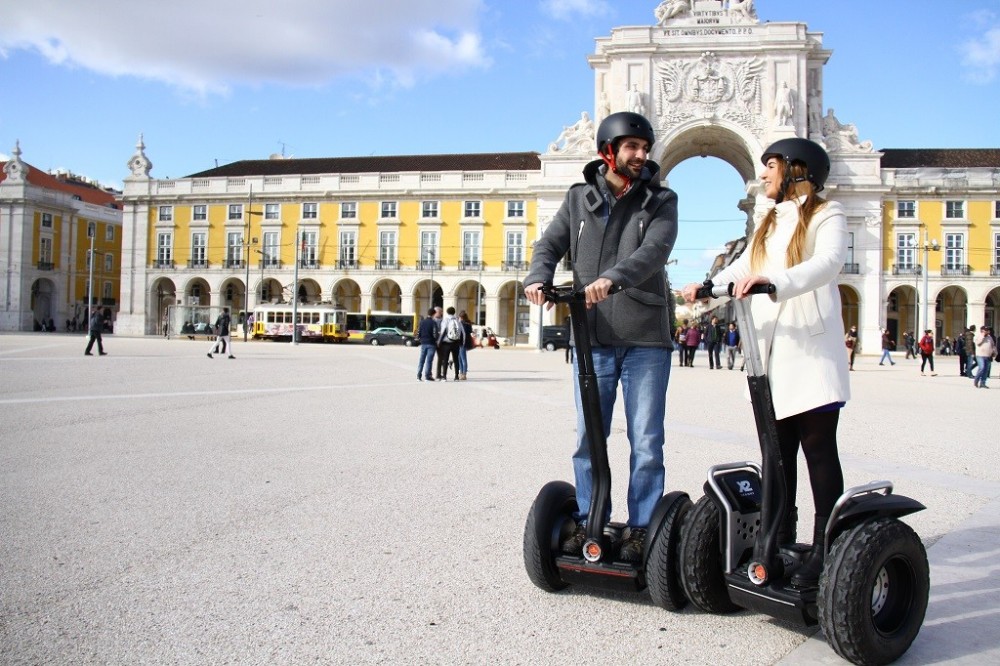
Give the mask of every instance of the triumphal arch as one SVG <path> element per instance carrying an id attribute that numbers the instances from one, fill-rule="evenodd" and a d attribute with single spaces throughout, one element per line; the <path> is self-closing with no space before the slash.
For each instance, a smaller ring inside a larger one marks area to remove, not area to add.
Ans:
<path id="1" fill-rule="evenodd" d="M 856 127 L 839 121 L 824 100 L 823 72 L 832 52 L 824 48 L 821 33 L 811 32 L 803 22 L 760 22 L 754 0 L 665 0 L 652 9 L 650 25 L 614 28 L 609 36 L 597 39 L 595 52 L 587 58 L 594 73 L 594 112 L 566 129 L 542 157 L 543 182 L 548 188 L 539 198 L 540 227 L 558 210 L 566 186 L 579 178 L 581 165 L 593 157 L 593 128 L 610 113 L 626 110 L 646 114 L 658 133 L 651 158 L 660 164 L 665 179 L 680 162 L 695 156 L 719 158 L 734 167 L 746 184 L 746 198 L 733 203 L 747 214 L 747 234 L 773 204 L 761 193 L 757 178 L 763 148 L 784 137 L 807 137 L 825 146 L 831 156 L 832 168 L 825 195 L 844 204 L 856 246 L 879 248 L 882 189 L 879 155 L 870 142 L 859 140 Z M 874 309 L 864 321 L 879 322 L 879 281 L 858 281 L 852 288 Z M 742 251 L 743 243 L 731 243 L 732 253 Z"/>

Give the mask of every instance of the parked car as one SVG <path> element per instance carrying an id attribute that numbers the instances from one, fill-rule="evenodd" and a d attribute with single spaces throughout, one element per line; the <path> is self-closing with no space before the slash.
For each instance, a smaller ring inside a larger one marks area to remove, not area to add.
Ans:
<path id="1" fill-rule="evenodd" d="M 395 327 L 380 327 L 364 335 L 364 342 L 373 346 L 388 345 L 403 345 L 410 347 L 416 344 L 415 338 L 412 334 L 406 333 Z"/>
<path id="2" fill-rule="evenodd" d="M 568 327 L 560 325 L 542 326 L 542 339 L 541 341 L 542 347 L 548 351 L 553 351 L 569 347 L 569 331 Z"/>

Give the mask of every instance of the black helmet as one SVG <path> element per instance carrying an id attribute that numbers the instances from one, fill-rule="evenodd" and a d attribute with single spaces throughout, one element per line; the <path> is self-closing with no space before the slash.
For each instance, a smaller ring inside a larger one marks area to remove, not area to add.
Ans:
<path id="1" fill-rule="evenodd" d="M 603 153 L 606 145 L 611 144 L 613 148 L 618 139 L 628 136 L 634 136 L 647 140 L 651 149 L 655 141 L 655 135 L 651 123 L 642 115 L 629 112 L 619 112 L 610 115 L 603 119 L 598 129 L 596 137 L 598 153 Z"/>
<path id="2" fill-rule="evenodd" d="M 817 193 L 823 189 L 831 168 L 829 156 L 824 148 L 818 144 L 808 139 L 793 137 L 779 140 L 769 146 L 764 152 L 761 158 L 762 163 L 766 166 L 769 157 L 777 156 L 781 158 L 788 164 L 799 162 L 805 165 L 807 170 L 807 178 L 814 186 Z M 787 184 L 781 188 L 783 193 L 786 188 Z M 786 181 L 790 181 L 786 172 Z"/>

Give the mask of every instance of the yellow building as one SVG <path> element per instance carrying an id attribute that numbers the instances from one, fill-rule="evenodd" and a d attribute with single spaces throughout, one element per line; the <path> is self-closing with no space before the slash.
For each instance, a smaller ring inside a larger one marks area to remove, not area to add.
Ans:
<path id="1" fill-rule="evenodd" d="M 0 330 L 27 331 L 52 327 L 61 331 L 74 328 L 86 329 L 88 296 L 100 308 L 109 326 L 113 325 L 117 309 L 122 259 L 121 209 L 115 193 L 67 173 L 48 174 L 22 161 L 20 146 L 15 144 L 10 161 L 2 163 L 0 177 Z M 91 251 L 95 260 L 91 271 Z"/>
<path id="2" fill-rule="evenodd" d="M 172 306 L 229 307 L 239 321 L 249 304 L 291 302 L 296 278 L 299 303 L 333 302 L 351 311 L 385 311 L 423 314 L 434 304 L 466 311 L 472 321 L 489 326 L 503 336 L 528 340 L 530 314 L 519 283 L 530 259 L 528 242 L 537 235 L 537 185 L 541 167 L 538 153 L 503 153 L 240 161 L 176 180 L 149 179 L 150 164 L 140 140 L 123 196 L 127 246 L 136 248 L 137 260 L 124 279 L 121 327 L 136 334 L 157 332 Z"/>

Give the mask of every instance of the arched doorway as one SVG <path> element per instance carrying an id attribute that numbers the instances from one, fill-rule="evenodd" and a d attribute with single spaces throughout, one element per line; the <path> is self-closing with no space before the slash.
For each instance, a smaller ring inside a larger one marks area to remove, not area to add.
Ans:
<path id="1" fill-rule="evenodd" d="M 440 285 L 435 281 L 428 279 L 419 281 L 415 287 L 413 295 L 414 307 L 416 313 L 422 316 L 432 307 L 443 307 L 443 291 Z"/>
<path id="2" fill-rule="evenodd" d="M 31 287 L 31 306 L 34 330 L 45 330 L 51 320 L 54 328 L 55 308 L 56 299 L 55 295 L 56 291 L 54 283 L 45 277 L 35 281 Z M 95 294 L 95 301 L 98 299 Z"/>
<path id="3" fill-rule="evenodd" d="M 172 280 L 165 278 L 159 278 L 153 284 L 150 296 L 151 303 L 155 305 L 152 319 L 147 327 L 155 333 L 168 336 L 179 331 L 179 326 L 170 320 L 171 306 L 177 305 L 176 287 Z"/>
<path id="4" fill-rule="evenodd" d="M 401 312 L 402 297 L 402 293 L 398 283 L 390 279 L 385 279 L 380 281 L 373 287 L 372 294 L 372 304 L 371 309 L 376 311 Z"/>
<path id="5" fill-rule="evenodd" d="M 952 339 L 967 328 L 968 312 L 968 298 L 964 288 L 952 285 L 943 289 L 937 296 L 936 303 L 935 339 L 940 340 L 946 336 Z"/>
<path id="6" fill-rule="evenodd" d="M 498 307 L 498 334 L 508 338 L 512 344 L 527 343 L 530 326 L 530 306 L 523 294 L 523 285 L 520 281 L 516 282 L 511 281 L 503 284 L 499 290 Z"/>
<path id="7" fill-rule="evenodd" d="M 471 322 L 478 323 L 484 320 L 485 300 L 485 291 L 478 282 L 472 280 L 468 280 L 459 284 L 455 292 L 455 307 L 458 312 L 465 311 Z"/>
<path id="8" fill-rule="evenodd" d="M 258 295 L 258 303 L 279 303 L 284 302 L 284 288 L 279 280 L 272 278 L 264 278 L 258 287 L 257 293 Z"/>
<path id="9" fill-rule="evenodd" d="M 300 279 L 298 289 L 298 302 L 301 304 L 312 303 L 316 303 L 320 302 L 322 297 L 320 285 L 313 279 Z"/>
<path id="10" fill-rule="evenodd" d="M 841 284 L 839 290 L 842 306 L 842 316 L 845 328 L 845 332 L 852 326 L 857 326 L 860 331 L 859 312 L 860 297 L 858 293 L 853 287 Z"/>
<path id="11" fill-rule="evenodd" d="M 889 293 L 886 306 L 885 321 L 884 327 L 889 330 L 891 339 L 899 345 L 902 341 L 902 336 L 907 332 L 915 332 L 919 329 L 918 318 L 918 293 L 916 287 L 907 285 L 899 285 Z"/>
<path id="12" fill-rule="evenodd" d="M 342 279 L 335 284 L 332 290 L 333 298 L 333 303 L 345 309 L 350 312 L 357 312 L 361 310 L 361 291 L 359 285 L 352 279 Z"/>

